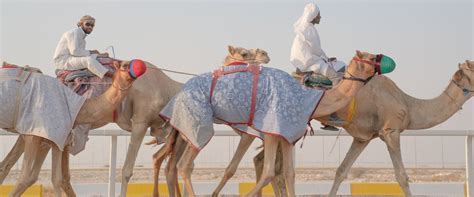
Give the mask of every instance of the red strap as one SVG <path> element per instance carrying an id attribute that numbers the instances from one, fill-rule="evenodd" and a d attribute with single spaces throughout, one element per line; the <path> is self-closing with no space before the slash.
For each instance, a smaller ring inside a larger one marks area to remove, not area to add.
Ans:
<path id="1" fill-rule="evenodd" d="M 213 75 L 210 92 L 210 103 L 212 103 L 212 98 L 213 94 L 218 78 L 224 75 L 240 72 L 249 72 L 253 74 L 252 93 L 250 110 L 249 119 L 247 125 L 249 126 L 253 125 L 253 121 L 255 112 L 257 95 L 258 80 L 260 73 L 260 66 L 252 64 L 243 69 L 238 69 L 230 71 L 225 72 L 221 69 L 214 70 Z M 243 64 L 238 64 L 241 65 Z"/>
<path id="2" fill-rule="evenodd" d="M 375 67 L 375 71 L 380 74 L 379 75 L 381 74 L 380 66 L 380 62 L 374 62 L 370 61 L 357 58 L 353 58 L 354 61 L 357 61 L 369 64 L 374 66 Z"/>
<path id="3" fill-rule="evenodd" d="M 243 65 L 247 65 L 247 63 L 243 62 L 235 61 L 237 62 L 232 62 L 224 66 L 230 66 Z"/>
<path id="4" fill-rule="evenodd" d="M 252 126 L 253 124 L 254 117 L 255 113 L 256 103 L 257 96 L 255 95 L 257 94 L 258 80 L 260 73 L 260 67 L 255 65 L 249 65 L 249 70 L 253 75 L 253 83 L 252 92 L 251 105 L 249 117 L 248 126 Z"/>
<path id="5" fill-rule="evenodd" d="M 18 68 L 18 66 L 13 65 L 9 64 L 5 64 L 1 67 L 4 68 Z"/>
<path id="6" fill-rule="evenodd" d="M 113 122 L 116 123 L 118 117 L 118 113 L 116 109 L 113 111 Z"/>

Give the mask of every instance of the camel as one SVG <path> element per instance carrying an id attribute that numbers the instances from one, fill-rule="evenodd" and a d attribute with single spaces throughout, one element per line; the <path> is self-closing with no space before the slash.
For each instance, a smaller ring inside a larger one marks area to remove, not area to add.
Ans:
<path id="1" fill-rule="evenodd" d="M 61 168 L 63 157 L 66 161 L 69 153 L 60 149 L 58 145 L 48 139 L 33 135 L 19 135 L 22 140 L 23 150 L 25 154 L 20 176 L 10 196 L 19 196 L 30 186 L 37 180 L 42 164 L 48 153 L 51 146 L 52 150 L 52 181 L 55 193 L 55 196 L 61 196 L 61 187 L 68 195 L 72 191 L 72 187 L 68 181 L 64 182 L 62 174 L 69 174 L 68 168 Z M 116 69 L 111 87 L 103 94 L 96 98 L 86 100 L 80 108 L 73 125 L 88 124 L 92 123 L 101 118 L 110 115 L 126 96 L 134 80 L 128 70 L 129 62 L 121 62 L 123 63 L 113 62 Z M 16 128 L 6 129 L 15 132 Z M 41 75 L 38 77 L 47 77 Z M 71 141 L 70 137 L 67 141 Z"/>
<path id="2" fill-rule="evenodd" d="M 375 68 L 374 68 L 376 56 L 372 54 L 357 51 L 356 55 L 349 65 L 343 81 L 333 89 L 326 91 L 325 96 L 319 102 L 319 107 L 312 113 L 310 118 L 313 119 L 331 114 L 348 104 L 352 97 L 354 97 L 359 89 L 375 75 Z M 295 196 L 294 179 L 294 171 L 293 164 L 290 159 L 292 154 L 292 144 L 288 141 L 275 135 L 263 133 L 265 153 L 264 171 L 261 179 L 256 186 L 247 196 L 252 196 L 256 195 L 258 191 L 272 179 L 274 175 L 274 166 L 276 153 L 276 149 L 280 143 L 282 147 L 283 157 L 283 168 L 289 189 L 290 196 Z M 186 147 L 176 166 L 185 184 L 185 189 L 190 196 L 195 196 L 190 178 L 193 162 L 202 147 L 198 147 L 187 139 Z M 173 143 L 178 141 L 177 136 L 177 131 L 175 136 L 170 135 L 167 143 Z M 181 137 L 186 138 L 183 133 L 179 130 Z M 173 145 L 166 144 L 165 147 L 172 147 Z M 247 134 L 243 131 L 243 135 Z M 177 126 L 171 125 L 175 128 Z"/>
<path id="3" fill-rule="evenodd" d="M 121 195 L 125 196 L 127 189 L 128 182 L 132 175 L 134 163 L 139 149 L 147 129 L 150 128 L 151 134 L 159 139 L 164 139 L 166 134 L 162 129 L 163 120 L 158 115 L 161 110 L 166 104 L 181 88 L 182 84 L 171 79 L 155 66 L 150 63 L 146 62 L 148 70 L 144 75 L 137 79 L 129 90 L 129 94 L 125 100 L 125 108 L 119 109 L 118 118 L 116 122 L 119 127 L 125 130 L 133 132 L 130 142 L 125 163 L 123 170 Z M 245 61 L 250 60 L 263 63 L 269 63 L 269 58 L 267 52 L 261 49 L 251 49 L 249 50 L 239 47 L 228 46 L 229 54 L 224 60 L 224 64 L 234 61 Z M 19 158 L 23 152 L 25 143 L 23 138 L 19 138 L 6 157 L 0 164 L 0 185 L 4 180 L 10 170 Z M 92 123 L 92 128 L 98 128 L 114 121 L 112 116 L 107 116 Z M 63 168 L 68 168 L 68 154 L 65 154 L 67 158 L 63 159 Z M 64 173 L 65 180 L 69 181 L 70 177 L 68 173 Z M 67 196 L 74 196 L 73 190 Z"/>
<path id="4" fill-rule="evenodd" d="M 440 124 L 459 111 L 464 103 L 473 96 L 474 88 L 474 61 L 466 61 L 465 63 L 459 64 L 459 68 L 453 76 L 447 87 L 438 97 L 428 100 L 417 99 L 408 95 L 398 88 L 395 83 L 385 76 L 377 76 L 363 88 L 359 92 L 356 97 L 357 108 L 355 110 L 352 122 L 342 127 L 354 138 L 352 144 L 343 161 L 337 169 L 334 182 L 330 192 L 328 196 L 336 196 L 338 188 L 347 175 L 354 162 L 371 140 L 380 137 L 386 144 L 394 167 L 396 178 L 401 188 L 406 196 L 412 196 L 408 182 L 408 178 L 402 161 L 400 145 L 400 133 L 407 129 L 412 130 L 427 129 Z M 262 169 L 263 150 L 254 159 L 258 175 Z M 347 117 L 349 105 L 336 112 L 341 117 Z M 284 181 L 277 184 L 277 190 L 284 191 Z M 246 144 L 250 144 L 253 139 L 241 143 Z M 238 147 L 238 151 L 247 151 Z M 422 120 L 418 117 L 424 117 Z"/>
<path id="5" fill-rule="evenodd" d="M 166 167 L 166 174 L 169 192 L 170 196 L 180 195 L 177 180 L 177 173 L 175 167 L 177 160 L 184 151 L 184 146 L 176 146 L 179 147 L 183 147 L 183 148 L 172 149 L 173 142 L 169 142 L 153 155 L 154 176 L 154 183 L 153 196 L 159 196 L 158 186 L 159 182 L 159 172 L 161 165 L 163 161 L 167 155 L 172 155 Z M 261 49 L 250 49 L 250 58 L 249 58 L 245 49 L 240 47 L 235 48 L 229 45 L 228 50 L 229 53 L 224 60 L 223 65 L 228 65 L 234 62 L 241 62 L 249 64 L 267 64 L 270 60 L 266 51 Z M 156 144 L 160 144 L 155 137 L 153 140 L 147 143 L 147 145 Z M 183 142 L 181 138 L 178 135 L 177 143 Z M 176 131 L 169 129 L 165 133 L 171 133 Z M 178 154 L 171 154 L 171 151 L 178 151 Z M 169 141 L 170 137 L 166 139 Z"/>

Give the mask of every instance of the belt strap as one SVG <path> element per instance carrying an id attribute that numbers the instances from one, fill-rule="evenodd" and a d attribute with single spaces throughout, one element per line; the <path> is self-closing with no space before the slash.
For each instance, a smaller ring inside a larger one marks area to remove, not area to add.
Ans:
<path id="1" fill-rule="evenodd" d="M 13 127 L 16 127 L 17 122 L 19 113 L 19 109 L 21 100 L 22 90 L 27 80 L 28 80 L 32 73 L 24 70 L 25 69 L 20 69 L 20 71 L 17 76 L 17 80 L 20 84 L 20 86 L 17 91 L 16 98 L 16 104 L 14 114 Z"/>
<path id="2" fill-rule="evenodd" d="M 213 77 L 211 85 L 210 94 L 210 102 L 212 105 L 212 98 L 217 81 L 221 76 L 240 72 L 249 72 L 253 74 L 252 90 L 251 103 L 249 117 L 247 125 L 252 127 L 253 123 L 256 106 L 258 81 L 261 69 L 261 66 L 256 65 L 252 64 L 249 64 L 246 68 L 233 70 L 229 71 L 223 71 L 223 69 L 217 69 L 213 71 Z"/>

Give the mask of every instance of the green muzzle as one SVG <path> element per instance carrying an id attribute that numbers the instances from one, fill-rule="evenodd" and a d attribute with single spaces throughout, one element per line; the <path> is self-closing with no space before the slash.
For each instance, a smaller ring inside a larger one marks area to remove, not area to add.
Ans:
<path id="1" fill-rule="evenodd" d="M 376 63 L 377 61 L 376 71 L 380 74 L 384 74 L 392 72 L 395 69 L 396 65 L 395 61 L 391 58 L 385 55 L 381 54 L 379 54 L 378 56 L 377 54 Z"/>

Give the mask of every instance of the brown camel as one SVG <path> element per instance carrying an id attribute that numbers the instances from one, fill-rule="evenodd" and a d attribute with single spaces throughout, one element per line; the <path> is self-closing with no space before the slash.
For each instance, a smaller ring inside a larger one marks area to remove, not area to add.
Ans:
<path id="1" fill-rule="evenodd" d="M 147 62 L 148 71 L 141 77 L 135 81 L 133 86 L 129 90 L 130 93 L 125 101 L 125 107 L 119 110 L 119 116 L 116 123 L 123 129 L 129 131 L 132 129 L 132 136 L 123 170 L 122 187 L 122 196 L 125 196 L 128 182 L 131 177 L 131 175 L 138 150 L 148 127 L 150 127 L 152 135 L 164 138 L 164 134 L 161 128 L 163 121 L 158 115 L 163 107 L 180 89 L 182 84 L 173 80 L 164 74 L 161 70 Z M 239 47 L 228 46 L 229 54 L 226 58 L 225 62 L 248 60 L 265 63 L 269 62 L 269 58 L 266 51 L 259 49 L 253 49 L 249 50 Z M 19 138 L 14 146 L 0 165 L 0 184 L 3 182 L 11 168 L 16 162 L 24 151 L 25 142 L 23 138 Z M 92 128 L 97 128 L 113 121 L 112 116 L 107 116 L 100 119 L 96 119 L 92 124 Z M 63 166 L 69 166 L 68 162 L 68 154 L 65 154 L 67 158 L 63 159 Z M 69 183 L 70 177 L 68 173 L 64 173 L 65 179 Z M 68 196 L 72 196 L 74 191 L 72 191 Z M 164 84 L 159 86 L 154 84 Z M 133 163 L 129 163 L 133 160 Z"/>
<path id="2" fill-rule="evenodd" d="M 337 169 L 334 182 L 330 192 L 329 196 L 335 196 L 340 185 L 347 175 L 351 167 L 357 158 L 371 140 L 380 137 L 386 144 L 394 167 L 396 178 L 401 188 L 406 196 L 412 196 L 409 187 L 408 178 L 403 165 L 400 146 L 400 133 L 407 129 L 412 130 L 425 129 L 433 127 L 445 121 L 459 110 L 464 103 L 473 96 L 474 88 L 474 61 L 466 61 L 465 63 L 459 64 L 459 68 L 453 76 L 447 87 L 438 97 L 428 100 L 417 99 L 406 94 L 395 85 L 395 83 L 385 76 L 377 76 L 363 88 L 359 92 L 356 97 L 357 108 L 355 110 L 354 117 L 351 123 L 343 127 L 353 138 L 352 144 L 343 161 Z M 255 158 L 257 174 L 261 171 L 263 158 L 263 150 Z M 341 117 L 347 117 L 349 106 L 346 107 L 336 112 Z M 284 181 L 277 184 L 280 191 L 284 188 Z M 253 139 L 251 139 L 243 144 L 250 144 Z M 246 151 L 239 148 L 238 151 Z"/>
<path id="3" fill-rule="evenodd" d="M 351 99 L 364 84 L 360 82 L 368 81 L 374 74 L 375 55 L 364 53 L 357 51 L 356 55 L 349 65 L 346 74 L 345 79 L 333 89 L 326 91 L 325 95 L 321 100 L 319 106 L 311 116 L 312 119 L 328 115 L 338 110 L 348 104 Z M 264 139 L 265 155 L 268 155 L 265 159 L 263 178 L 258 182 L 256 187 L 247 195 L 252 196 L 256 195 L 258 190 L 268 183 L 274 177 L 274 166 L 276 153 L 276 149 L 280 143 L 282 147 L 283 155 L 283 164 L 290 195 L 294 196 L 295 192 L 294 187 L 294 169 L 290 158 L 292 154 L 292 145 L 282 138 L 268 134 L 264 134 Z M 192 164 L 194 160 L 199 152 L 199 150 L 188 143 L 182 156 L 177 164 L 178 170 L 184 181 L 186 190 L 191 196 L 194 196 L 194 192 L 191 183 L 190 176 L 192 169 Z M 166 143 L 174 143 L 176 141 L 176 136 L 170 135 L 170 140 Z M 164 147 L 171 147 L 174 145 L 167 145 Z M 164 152 L 168 152 L 171 150 L 163 151 Z"/>
<path id="4" fill-rule="evenodd" d="M 13 196 L 19 196 L 30 186 L 37 180 L 43 162 L 50 148 L 52 148 L 52 181 L 56 197 L 57 196 L 61 196 L 61 189 L 62 187 L 67 194 L 74 194 L 68 180 L 63 180 L 62 174 L 69 174 L 68 168 L 61 168 L 62 159 L 68 160 L 67 159 L 69 153 L 66 151 L 62 151 L 57 145 L 48 139 L 32 135 L 20 135 L 24 145 L 23 150 L 25 154 L 21 172 L 18 181 L 10 195 Z M 120 65 L 118 62 L 114 62 L 114 66 L 117 70 L 114 75 L 111 87 L 103 94 L 96 98 L 90 99 L 86 99 L 84 103 L 81 107 L 75 120 L 74 121 L 74 125 L 87 124 L 93 123 L 97 120 L 110 115 L 128 93 L 128 91 L 134 80 L 127 70 L 129 62 L 123 62 Z M 68 141 L 72 139 L 69 137 Z"/>

